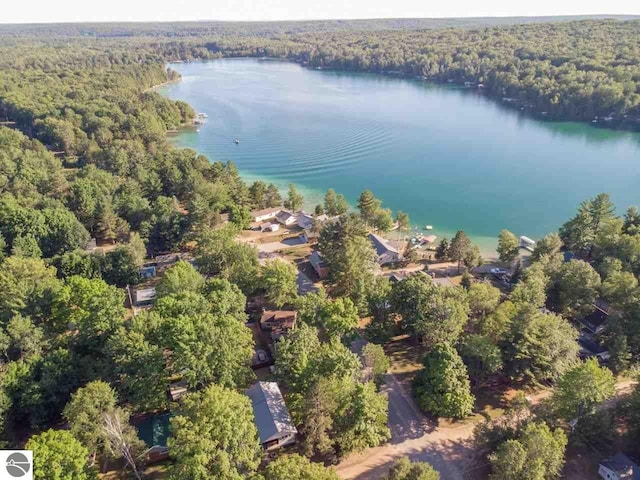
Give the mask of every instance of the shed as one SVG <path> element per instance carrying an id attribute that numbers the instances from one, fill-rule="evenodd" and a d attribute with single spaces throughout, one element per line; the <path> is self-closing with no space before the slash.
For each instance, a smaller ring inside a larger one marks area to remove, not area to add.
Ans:
<path id="1" fill-rule="evenodd" d="M 246 395 L 250 398 L 252 405 L 254 415 L 254 419 L 258 432 L 261 444 L 265 450 L 270 450 L 295 443 L 296 439 L 297 431 L 292 421 L 284 399 L 276 382 L 258 382 L 246 391 Z"/>
<path id="2" fill-rule="evenodd" d="M 147 265 L 149 266 L 144 266 L 140 268 L 140 277 L 143 279 L 147 279 L 155 277 L 157 273 L 156 268 L 154 265 Z"/>
<path id="3" fill-rule="evenodd" d="M 278 231 L 280 227 L 278 223 L 275 223 L 268 222 L 261 224 L 259 228 L 261 232 L 276 232 Z"/>

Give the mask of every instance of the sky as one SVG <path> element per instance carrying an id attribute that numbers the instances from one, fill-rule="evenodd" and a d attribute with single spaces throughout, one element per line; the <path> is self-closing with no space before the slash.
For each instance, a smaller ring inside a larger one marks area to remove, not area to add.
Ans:
<path id="1" fill-rule="evenodd" d="M 444 1 L 430 0 L 107 0 L 1 0 L 5 4 L 0 7 L 0 23 L 66 22 L 111 21 L 150 21 L 230 20 L 256 21 L 314 19 L 391 18 L 407 17 L 420 18 L 495 16 L 534 16 L 590 14 L 640 14 L 640 0 L 527 0 L 450 0 Z"/>

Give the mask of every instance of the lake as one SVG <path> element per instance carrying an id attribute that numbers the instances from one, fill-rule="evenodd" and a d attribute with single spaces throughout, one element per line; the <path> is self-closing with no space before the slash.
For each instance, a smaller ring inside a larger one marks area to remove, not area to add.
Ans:
<path id="1" fill-rule="evenodd" d="M 602 192 L 609 192 L 622 213 L 629 205 L 640 204 L 640 134 L 595 128 L 588 124 L 535 120 L 468 89 L 410 79 L 378 75 L 311 70 L 294 63 L 266 59 L 225 59 L 203 62 L 174 64 L 170 67 L 182 74 L 183 80 L 160 88 L 160 92 L 172 99 L 188 101 L 197 111 L 209 114 L 208 122 L 198 130 L 188 128 L 171 138 L 177 146 L 192 148 L 213 160 L 233 160 L 247 181 L 259 179 L 275 183 L 284 191 L 292 181 L 304 195 L 309 208 L 320 202 L 328 187 L 344 194 L 354 207 L 360 192 L 368 188 L 390 208 L 407 212 L 415 226 L 433 225 L 436 236 L 449 236 L 463 228 L 486 252 L 491 250 L 502 227 L 536 239 L 556 229 L 573 214 L 581 201 Z"/>

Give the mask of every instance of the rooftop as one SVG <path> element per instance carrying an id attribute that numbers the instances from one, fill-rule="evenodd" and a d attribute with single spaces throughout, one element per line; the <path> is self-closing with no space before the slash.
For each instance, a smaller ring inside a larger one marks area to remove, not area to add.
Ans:
<path id="1" fill-rule="evenodd" d="M 321 268 L 326 266 L 326 265 L 322 256 L 319 252 L 315 251 L 314 251 L 309 258 L 310 263 L 315 267 L 313 268 Z"/>
<path id="2" fill-rule="evenodd" d="M 246 391 L 247 396 L 251 399 L 255 420 L 261 443 L 267 442 L 279 434 L 296 434 L 297 431 L 292 422 L 290 415 L 279 388 L 277 382 L 258 382 Z"/>
<path id="3" fill-rule="evenodd" d="M 271 214 L 277 213 L 281 211 L 283 209 L 280 207 L 272 207 L 268 208 L 251 211 L 252 218 L 253 217 L 258 217 Z"/>
<path id="4" fill-rule="evenodd" d="M 167 440 L 170 434 L 169 427 L 171 415 L 169 412 L 164 414 L 158 414 L 149 416 L 137 425 L 138 436 L 142 440 L 150 447 L 158 446 L 165 447 L 167 446 Z"/>
<path id="5" fill-rule="evenodd" d="M 640 480 L 640 469 L 625 453 L 619 452 L 610 458 L 600 463 L 618 474 L 621 479 L 628 480 Z"/>
<path id="6" fill-rule="evenodd" d="M 263 312 L 260 321 L 260 326 L 271 330 L 276 335 L 284 333 L 290 329 L 294 328 L 297 317 L 297 311 L 277 310 L 268 310 Z M 269 323 L 271 324 L 268 328 L 263 324 Z"/>
<path id="7" fill-rule="evenodd" d="M 382 237 L 370 232 L 369 237 L 376 251 L 377 255 L 382 255 L 387 252 L 398 253 L 398 250 L 392 246 Z"/>
<path id="8" fill-rule="evenodd" d="M 595 307 L 593 312 L 587 316 L 580 320 L 580 321 L 586 328 L 595 333 L 599 327 L 603 326 L 606 322 L 608 318 L 608 315 L 605 311 L 598 307 Z"/>

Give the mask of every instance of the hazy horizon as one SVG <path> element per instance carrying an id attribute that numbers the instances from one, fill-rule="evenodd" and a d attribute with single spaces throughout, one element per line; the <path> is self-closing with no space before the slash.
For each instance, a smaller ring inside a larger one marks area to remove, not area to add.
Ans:
<path id="1" fill-rule="evenodd" d="M 379 0 L 352 0 L 348 2 L 329 0 L 321 4 L 310 5 L 292 0 L 218 0 L 213 4 L 205 0 L 164 0 L 131 2 L 126 0 L 115 0 L 103 3 L 91 3 L 78 0 L 60 0 L 54 3 L 47 0 L 37 0 L 29 2 L 14 3 L 5 7 L 0 15 L 0 24 L 66 23 L 183 22 L 259 22 L 392 19 L 426 19 L 536 17 L 599 16 L 640 16 L 640 2 L 629 0 L 610 0 L 604 8 L 602 3 L 594 0 L 559 2 L 555 0 L 542 0 L 529 4 L 512 2 L 508 0 L 488 0 L 480 4 L 469 0 L 456 0 L 442 4 L 429 4 L 416 0 L 396 0 L 392 3 Z"/>

